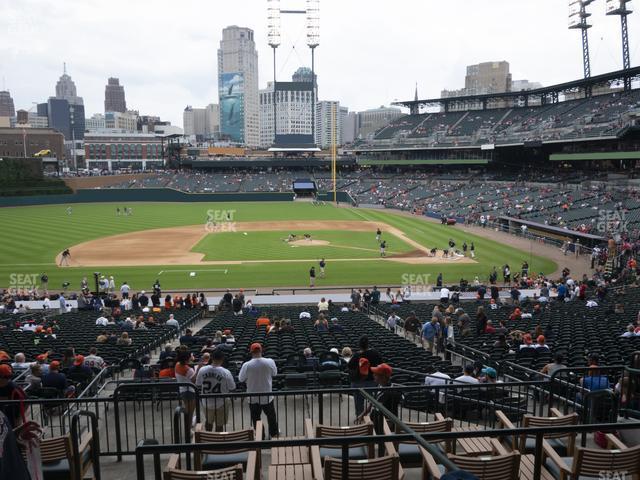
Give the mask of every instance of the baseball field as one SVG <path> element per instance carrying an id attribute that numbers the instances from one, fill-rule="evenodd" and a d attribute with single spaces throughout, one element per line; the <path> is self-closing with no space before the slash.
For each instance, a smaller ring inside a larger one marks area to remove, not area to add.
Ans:
<path id="1" fill-rule="evenodd" d="M 457 283 L 462 277 L 472 282 L 475 276 L 486 279 L 492 267 L 509 264 L 515 273 L 525 259 L 530 263 L 531 271 L 549 273 L 557 270 L 554 262 L 502 244 L 419 218 L 382 211 L 300 203 L 264 203 L 134 203 L 125 205 L 109 203 L 0 208 L 1 239 L 0 244 L 0 287 L 27 288 L 45 273 L 49 276 L 49 290 L 58 291 L 66 281 L 70 290 L 78 290 L 82 278 L 86 276 L 92 286 L 94 272 L 113 276 L 118 287 L 125 281 L 135 290 L 148 289 L 157 278 L 164 289 L 188 289 L 297 286 L 309 286 L 309 268 L 315 266 L 318 271 L 316 286 L 383 285 L 434 281 L 441 272 L 446 283 Z M 475 245 L 475 259 L 469 255 L 444 258 L 442 253 L 451 238 L 460 250 L 464 242 Z M 323 257 L 326 262 L 326 276 L 320 279 L 318 263 Z M 61 253 L 68 248 L 71 255 L 61 267 Z M 386 242 L 385 256 L 381 257 L 380 244 Z M 378 228 L 382 232 L 380 240 L 375 239 Z M 433 248 L 439 249 L 435 257 L 430 254 Z"/>

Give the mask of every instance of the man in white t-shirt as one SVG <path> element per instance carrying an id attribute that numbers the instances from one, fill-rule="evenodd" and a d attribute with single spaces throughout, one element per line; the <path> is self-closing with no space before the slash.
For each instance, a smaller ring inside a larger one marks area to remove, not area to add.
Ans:
<path id="1" fill-rule="evenodd" d="M 195 383 L 201 390 L 202 395 L 213 394 L 225 394 L 235 390 L 236 386 L 233 376 L 226 368 L 222 367 L 225 358 L 223 350 L 215 349 L 211 356 L 212 364 L 201 367 L 198 371 Z M 214 430 L 220 432 L 224 431 L 227 422 L 228 410 L 228 400 L 223 398 L 201 398 L 201 405 L 205 413 L 206 422 L 205 425 L 207 430 Z"/>
<path id="2" fill-rule="evenodd" d="M 446 287 L 442 287 L 440 291 L 440 300 L 443 304 L 444 303 L 448 302 L 450 294 L 450 290 Z"/>
<path id="3" fill-rule="evenodd" d="M 120 289 L 121 295 L 123 299 L 127 299 L 129 298 L 129 294 L 130 288 L 126 281 L 122 284 L 122 285 Z"/>
<path id="4" fill-rule="evenodd" d="M 439 371 L 432 372 L 434 373 L 426 375 L 424 382 L 425 386 L 435 387 L 450 384 L 451 377 L 449 375 Z M 445 403 L 445 389 L 439 389 L 438 395 L 440 405 Z"/>
<path id="5" fill-rule="evenodd" d="M 262 346 L 258 343 L 252 343 L 250 349 L 252 359 L 242 365 L 238 378 L 240 382 L 245 382 L 247 393 L 259 393 L 263 394 L 272 392 L 272 379 L 277 373 L 277 368 L 275 363 L 272 359 L 262 358 Z M 260 418 L 263 410 L 267 417 L 270 438 L 275 438 L 279 436 L 279 432 L 276 414 L 273 402 L 274 397 L 270 395 L 260 395 L 262 396 L 249 397 L 249 404 L 252 422 L 255 428 L 256 423 Z"/>
<path id="6" fill-rule="evenodd" d="M 95 325 L 100 326 L 106 326 L 109 322 L 109 321 L 106 317 L 102 316 L 101 316 L 96 320 Z"/>
<path id="7" fill-rule="evenodd" d="M 478 379 L 473 376 L 474 367 L 470 364 L 464 366 L 463 375 L 455 378 L 455 382 L 465 383 L 472 384 L 477 384 L 479 383 Z"/>
<path id="8" fill-rule="evenodd" d="M 304 311 L 299 314 L 299 319 L 309 319 L 311 318 L 311 314 L 308 312 Z"/>
<path id="9" fill-rule="evenodd" d="M 105 365 L 103 358 L 97 355 L 97 350 L 94 346 L 89 350 L 90 354 L 84 357 L 84 365 L 93 368 L 102 369 Z"/>

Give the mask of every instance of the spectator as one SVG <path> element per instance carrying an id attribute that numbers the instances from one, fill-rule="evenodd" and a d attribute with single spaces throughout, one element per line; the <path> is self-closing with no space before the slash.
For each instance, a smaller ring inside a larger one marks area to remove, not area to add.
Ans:
<path id="1" fill-rule="evenodd" d="M 232 302 L 232 310 L 234 314 L 234 315 L 238 316 L 243 314 L 243 305 L 242 301 L 239 296 L 239 295 L 236 294 L 233 299 Z"/>
<path id="2" fill-rule="evenodd" d="M 68 370 L 68 375 L 80 375 L 88 377 L 93 377 L 93 372 L 90 367 L 85 365 L 85 357 L 82 355 L 77 355 L 72 366 Z"/>
<path id="3" fill-rule="evenodd" d="M 169 358 L 175 357 L 175 353 L 173 351 L 172 345 L 169 343 L 167 343 L 164 348 L 164 350 L 160 353 L 159 357 L 159 361 L 161 362 Z"/>
<path id="4" fill-rule="evenodd" d="M 351 357 L 347 366 L 349 373 L 352 388 L 366 388 L 375 386 L 373 379 L 373 375 L 371 371 L 371 367 L 378 366 L 382 361 L 382 357 L 376 350 L 369 348 L 369 340 L 367 336 L 362 336 L 359 341 L 359 352 Z M 354 395 L 355 411 L 357 417 L 364 411 L 364 397 L 357 392 Z"/>
<path id="5" fill-rule="evenodd" d="M 469 316 L 462 308 L 458 308 L 455 312 L 458 316 L 458 327 L 460 331 L 461 336 L 464 337 L 468 336 L 470 333 L 470 325 L 471 321 Z"/>
<path id="6" fill-rule="evenodd" d="M 483 333 L 490 334 L 496 333 L 496 329 L 494 328 L 491 320 L 487 320 L 486 323 L 485 328 Z"/>
<path id="7" fill-rule="evenodd" d="M 96 319 L 95 325 L 104 327 L 108 325 L 109 321 L 104 315 L 102 315 Z"/>
<path id="8" fill-rule="evenodd" d="M 196 341 L 196 337 L 194 337 L 191 329 L 187 329 L 185 332 L 185 335 L 181 336 L 179 340 L 180 344 L 189 346 L 193 345 Z"/>
<path id="9" fill-rule="evenodd" d="M 386 322 L 386 328 L 390 330 L 391 332 L 396 333 L 396 329 L 399 321 L 400 321 L 400 319 L 396 314 L 394 311 L 388 318 Z"/>
<path id="10" fill-rule="evenodd" d="M 344 365 L 348 365 L 353 355 L 352 351 L 350 347 L 344 347 L 341 352 L 341 359 L 344 364 Z"/>
<path id="11" fill-rule="evenodd" d="M 628 325 L 627 330 L 627 331 L 622 334 L 621 337 L 625 338 L 630 337 L 634 337 L 639 335 L 637 334 L 636 334 L 634 325 L 630 324 L 632 325 Z"/>
<path id="12" fill-rule="evenodd" d="M 331 319 L 331 323 L 329 327 L 329 331 L 332 332 L 344 332 L 344 328 L 338 322 L 338 318 L 334 317 L 332 318 Z"/>
<path id="13" fill-rule="evenodd" d="M 42 389 L 42 376 L 43 374 L 41 365 L 35 363 L 31 368 L 31 372 L 26 376 L 25 381 L 28 387 L 30 392 L 36 391 Z"/>
<path id="14" fill-rule="evenodd" d="M 548 363 L 541 369 L 541 373 L 551 376 L 558 370 L 562 368 L 566 368 L 566 365 L 562 362 L 564 362 L 564 358 L 562 354 L 558 353 L 554 355 L 554 359 L 552 363 Z"/>
<path id="15" fill-rule="evenodd" d="M 477 334 L 479 335 L 485 332 L 487 324 L 488 318 L 482 306 L 479 306 L 477 310 L 476 316 L 476 320 Z"/>
<path id="16" fill-rule="evenodd" d="M 532 339 L 531 335 L 528 333 L 522 337 L 524 343 L 520 345 L 519 349 L 522 350 L 531 348 L 535 348 L 532 344 Z"/>
<path id="17" fill-rule="evenodd" d="M 98 352 L 96 347 L 91 347 L 89 351 L 89 355 L 85 357 L 84 361 L 84 365 L 92 369 L 101 369 L 105 367 L 105 363 L 102 357 L 98 356 Z"/>
<path id="18" fill-rule="evenodd" d="M 478 379 L 473 376 L 474 368 L 473 364 L 468 364 L 464 366 L 463 375 L 455 378 L 455 381 L 458 382 L 470 384 L 477 384 L 479 383 Z"/>
<path id="19" fill-rule="evenodd" d="M 405 321 L 404 325 L 405 335 L 415 340 L 416 339 L 418 330 L 421 326 L 419 321 L 414 311 L 412 311 Z"/>
<path id="20" fill-rule="evenodd" d="M 122 346 L 129 346 L 132 344 L 132 340 L 129 336 L 129 335 L 126 331 L 122 333 L 120 337 L 117 341 L 117 345 Z"/>
<path id="21" fill-rule="evenodd" d="M 46 388 L 52 388 L 58 391 L 61 396 L 71 397 L 75 392 L 75 387 L 68 384 L 66 375 L 60 372 L 61 364 L 57 361 L 52 361 L 49 367 L 49 373 L 42 376 L 42 386 Z"/>
<path id="22" fill-rule="evenodd" d="M 544 336 L 545 335 L 539 335 L 537 338 L 537 342 L 535 346 L 534 347 L 539 351 L 546 351 L 546 352 L 550 351 L 549 347 L 546 344 L 546 340 Z"/>
<path id="23" fill-rule="evenodd" d="M 611 389 L 608 376 L 599 368 L 599 357 L 593 353 L 588 359 L 588 365 L 589 369 L 586 376 L 581 379 L 580 383 L 582 387 L 590 391 L 595 391 L 609 389 Z"/>
<path id="24" fill-rule="evenodd" d="M 177 360 L 174 369 L 176 381 L 179 383 L 188 384 L 193 384 L 195 380 L 196 371 L 191 367 L 190 363 L 193 359 L 192 353 L 185 348 L 179 351 L 177 355 Z M 192 418 L 194 410 L 195 412 L 196 393 L 194 388 L 188 385 L 184 385 L 179 387 L 180 398 L 185 407 L 187 418 Z"/>
<path id="25" fill-rule="evenodd" d="M 174 314 L 170 314 L 169 317 L 169 318 L 166 323 L 167 326 L 174 328 L 179 331 L 180 330 L 180 326 L 178 321 L 174 318 Z"/>
<path id="26" fill-rule="evenodd" d="M 425 323 L 422 330 L 422 339 L 426 344 L 426 349 L 433 355 L 437 340 L 440 335 L 440 325 L 437 321 L 435 317 L 433 317 L 430 322 Z"/>
<path id="27" fill-rule="evenodd" d="M 15 400 L 21 400 L 25 398 L 24 391 L 12 381 L 13 372 L 10 366 L 6 364 L 0 364 L 0 411 L 8 417 L 11 427 L 14 428 L 21 422 L 20 413 L 20 408 L 18 404 L 3 404 L 2 401 Z"/>
<path id="28" fill-rule="evenodd" d="M 447 374 L 437 370 L 425 376 L 424 385 L 430 387 L 441 387 L 445 385 L 450 384 L 451 377 Z M 445 397 L 446 393 L 445 389 L 439 389 L 438 398 L 439 396 L 439 403 L 444 404 L 445 402 Z"/>
<path id="29" fill-rule="evenodd" d="M 319 362 L 317 357 L 312 352 L 311 348 L 307 347 L 303 350 L 303 355 L 305 359 L 305 363 L 304 365 L 306 369 L 316 370 L 318 366 Z"/>
<path id="30" fill-rule="evenodd" d="M 508 350 L 509 346 L 506 341 L 506 337 L 505 334 L 499 334 L 498 338 L 499 339 L 494 342 L 493 347 L 498 350 Z"/>
<path id="31" fill-rule="evenodd" d="M 268 328 L 271 326 L 271 322 L 269 318 L 267 316 L 261 315 L 256 321 L 256 326 L 259 327 L 264 327 Z"/>
<path id="32" fill-rule="evenodd" d="M 96 342 L 99 343 L 107 343 L 108 339 L 108 336 L 106 331 L 104 331 L 98 335 L 96 339 Z"/>
<path id="33" fill-rule="evenodd" d="M 214 430 L 220 432 L 224 431 L 227 421 L 229 400 L 222 398 L 207 398 L 207 395 L 214 394 L 227 394 L 235 389 L 236 385 L 232 374 L 223 365 L 225 358 L 224 354 L 221 350 L 217 349 L 211 353 L 211 364 L 202 366 L 198 370 L 195 383 L 201 390 L 202 395 L 201 404 L 205 414 L 205 426 L 207 430 Z"/>
<path id="34" fill-rule="evenodd" d="M 329 311 L 329 304 L 325 298 L 326 297 L 322 297 L 320 301 L 317 306 L 319 312 L 325 312 Z"/>
<path id="35" fill-rule="evenodd" d="M 255 428 L 256 423 L 260 418 L 262 411 L 266 414 L 267 418 L 270 438 L 275 438 L 279 436 L 279 432 L 276 414 L 273 403 L 274 397 L 268 394 L 272 392 L 272 381 L 274 376 L 277 375 L 277 368 L 275 363 L 272 359 L 262 358 L 262 346 L 258 343 L 253 343 L 250 348 L 252 359 L 242 365 L 238 378 L 240 382 L 246 383 L 246 392 L 252 394 L 252 393 L 261 394 L 260 396 L 253 396 L 249 397 L 249 405 L 252 422 Z"/>
<path id="36" fill-rule="evenodd" d="M 318 318 L 314 324 L 314 329 L 317 331 L 328 331 L 328 322 L 327 320 L 322 313 L 321 313 Z"/>
<path id="37" fill-rule="evenodd" d="M 30 363 L 26 362 L 25 353 L 17 353 L 14 357 L 14 361 L 11 365 L 14 372 L 18 375 L 25 371 L 30 369 L 31 365 Z"/>
<path id="38" fill-rule="evenodd" d="M 480 384 L 481 383 L 491 383 L 493 384 L 498 383 L 502 383 L 501 381 L 497 380 L 497 372 L 494 368 L 490 367 L 486 367 L 481 370 Z"/>
<path id="39" fill-rule="evenodd" d="M 398 415 L 398 409 L 401 399 L 401 392 L 395 389 L 388 388 L 391 384 L 392 368 L 384 362 L 376 367 L 371 367 L 371 371 L 375 382 L 380 388 L 375 395 L 376 400 L 386 409 L 394 415 Z M 355 424 L 362 423 L 365 416 L 370 414 L 376 433 L 380 435 L 384 435 L 383 426 L 384 414 L 373 407 L 371 403 L 356 417 Z"/>

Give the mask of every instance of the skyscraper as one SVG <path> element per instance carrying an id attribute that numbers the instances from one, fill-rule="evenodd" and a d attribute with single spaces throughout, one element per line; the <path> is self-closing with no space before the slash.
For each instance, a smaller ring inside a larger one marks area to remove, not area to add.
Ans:
<path id="1" fill-rule="evenodd" d="M 85 115 L 84 111 L 83 98 L 78 96 L 75 84 L 66 71 L 66 65 L 65 63 L 63 73 L 56 85 L 56 97 L 50 97 L 45 107 L 38 106 L 38 113 L 42 115 L 41 111 L 46 113 L 49 126 L 63 133 L 66 141 L 71 141 L 74 139 L 77 141 L 84 139 L 85 123 Z"/>
<path id="2" fill-rule="evenodd" d="M 258 87 L 258 56 L 255 46 L 253 30 L 243 27 L 231 26 L 224 29 L 218 52 L 218 78 L 220 121 L 220 129 L 221 137 L 226 138 L 233 142 L 256 148 L 260 142 L 259 96 Z"/>
<path id="3" fill-rule="evenodd" d="M 55 98 L 67 100 L 70 105 L 83 105 L 83 101 L 82 97 L 78 97 L 76 87 L 71 77 L 67 74 L 66 69 L 66 62 L 63 67 L 63 75 L 59 79 L 56 85 L 56 93 Z"/>
<path id="4" fill-rule="evenodd" d="M 123 113 L 127 111 L 126 106 L 124 87 L 119 84 L 119 79 L 112 77 L 108 79 L 108 83 L 105 88 L 105 99 L 104 104 L 105 108 L 105 112 L 118 112 Z"/>
<path id="5" fill-rule="evenodd" d="M 14 117 L 16 114 L 13 100 L 11 96 L 9 91 L 0 91 L 0 117 Z"/>

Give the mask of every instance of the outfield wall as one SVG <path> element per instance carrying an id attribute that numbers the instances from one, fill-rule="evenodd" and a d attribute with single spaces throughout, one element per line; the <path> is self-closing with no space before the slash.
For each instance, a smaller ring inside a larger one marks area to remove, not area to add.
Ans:
<path id="1" fill-rule="evenodd" d="M 143 202 L 263 202 L 293 201 L 295 195 L 291 192 L 258 192 L 226 193 L 187 193 L 171 189 L 151 189 L 79 189 L 74 194 L 60 195 L 51 195 L 20 197 L 0 197 L 0 207 L 58 204 L 89 203 L 120 203 Z M 338 202 L 351 204 L 354 200 L 345 192 L 337 192 Z M 318 196 L 320 200 L 329 201 L 333 194 L 324 194 Z"/>

